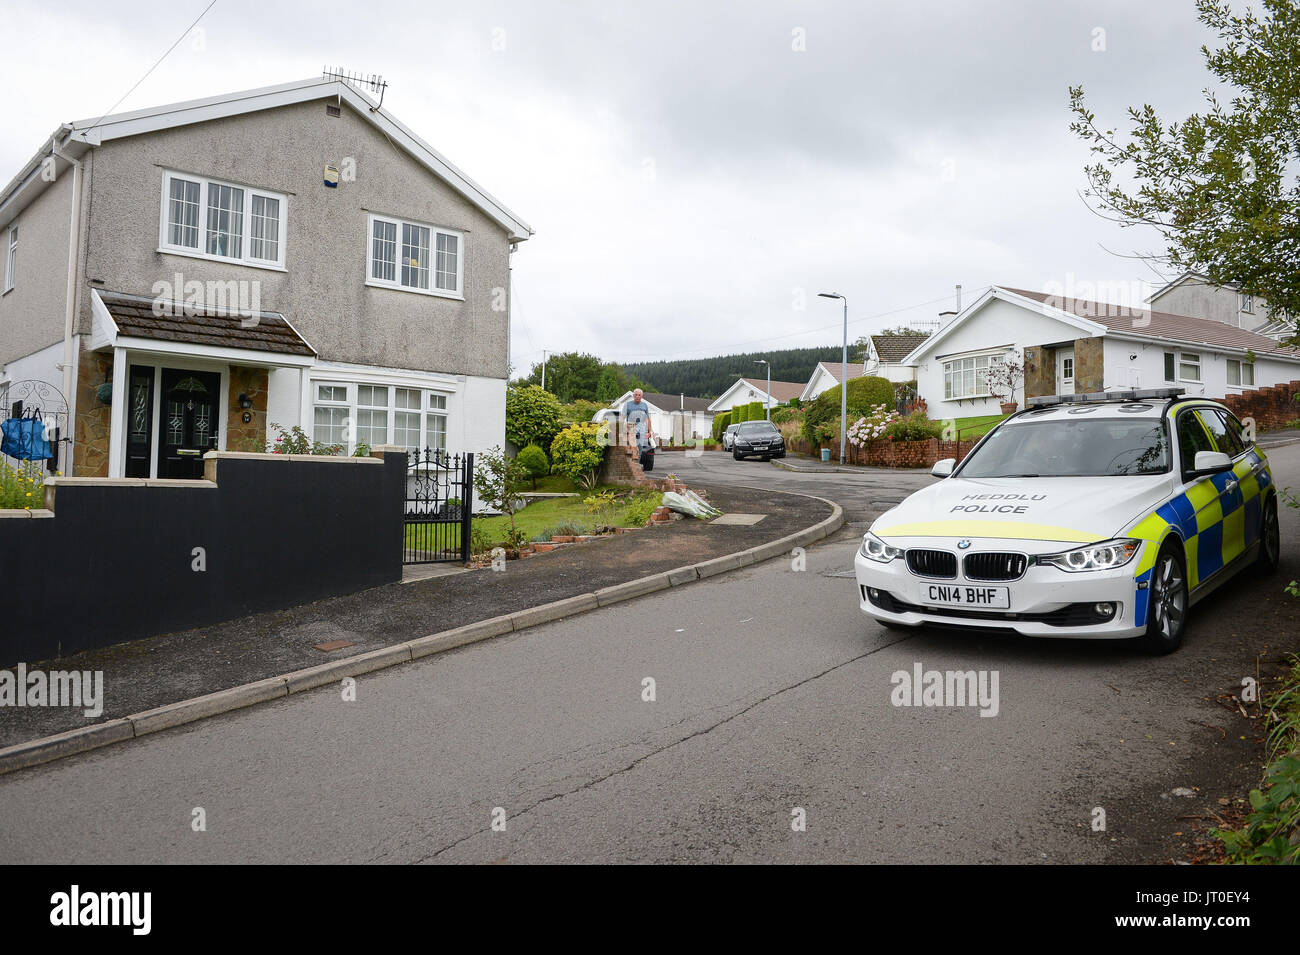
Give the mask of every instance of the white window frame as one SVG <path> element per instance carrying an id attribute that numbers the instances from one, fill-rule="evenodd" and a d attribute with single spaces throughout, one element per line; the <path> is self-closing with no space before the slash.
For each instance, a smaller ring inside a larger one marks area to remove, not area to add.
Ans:
<path id="1" fill-rule="evenodd" d="M 1226 362 L 1227 368 L 1227 383 L 1228 387 L 1247 389 L 1255 387 L 1253 363 L 1242 360 L 1228 358 Z M 1235 367 L 1237 374 L 1237 382 L 1232 381 L 1232 373 Z"/>
<path id="2" fill-rule="evenodd" d="M 358 410 L 386 411 L 386 425 L 384 439 L 378 443 L 397 445 L 397 414 L 419 413 L 421 447 L 436 447 L 428 441 L 433 418 L 442 418 L 443 451 L 447 451 L 446 442 L 450 429 L 450 413 L 448 409 L 452 391 L 429 387 L 422 383 L 386 382 L 361 376 L 354 379 L 310 378 L 310 429 L 313 441 L 325 441 L 315 433 L 315 411 L 317 407 L 342 408 L 346 410 L 344 454 L 352 455 L 358 445 Z M 386 390 L 387 406 L 359 404 L 359 390 L 362 386 Z M 396 406 L 397 390 L 412 391 L 419 395 L 419 408 Z M 346 389 L 346 401 L 325 400 L 320 397 L 321 387 Z M 434 407 L 433 395 L 443 397 L 443 408 Z"/>
<path id="3" fill-rule="evenodd" d="M 465 251 L 465 233 L 426 222 L 370 212 L 367 217 L 365 284 L 369 286 L 464 301 L 463 283 Z M 402 242 L 402 226 L 428 229 L 430 234 L 428 271 L 430 286 L 428 289 L 401 284 L 401 255 L 394 255 L 394 280 L 388 281 L 374 277 L 374 231 L 377 220 L 395 226 L 395 240 L 399 253 Z M 437 288 L 437 248 L 439 235 L 454 237 L 457 242 L 456 285 L 454 290 Z"/>
<path id="4" fill-rule="evenodd" d="M 1176 351 L 1164 351 L 1162 354 L 1162 369 L 1163 381 L 1173 384 L 1177 379 L 1179 361 Z"/>
<path id="5" fill-rule="evenodd" d="M 1001 362 L 1005 360 L 1005 354 L 999 351 L 952 356 L 942 362 L 942 371 L 944 378 L 944 400 L 958 401 L 993 397 L 988 390 L 988 370 L 994 362 Z M 970 393 L 950 394 L 949 383 L 949 376 L 955 372 L 964 378 L 966 368 L 954 369 L 949 368 L 970 361 L 973 386 L 976 390 Z M 984 375 L 984 389 L 981 393 L 978 389 L 980 376 L 979 359 L 985 360 Z"/>
<path id="6" fill-rule="evenodd" d="M 1200 353 L 1196 352 L 1179 351 L 1177 359 L 1177 372 L 1180 381 L 1202 383 L 1203 379 L 1201 357 Z M 1184 366 L 1191 366 L 1195 368 L 1196 377 L 1189 377 L 1184 374 Z"/>
<path id="7" fill-rule="evenodd" d="M 4 285 L 3 293 L 7 293 L 15 288 L 16 268 L 16 260 L 18 245 L 18 225 L 15 221 L 9 227 L 6 234 L 6 248 Z"/>
<path id="8" fill-rule="evenodd" d="M 163 170 L 162 180 L 158 252 L 285 272 L 287 229 L 288 196 L 273 191 L 176 170 Z M 241 219 L 241 253 L 239 257 L 218 255 L 206 252 L 208 196 L 209 186 L 221 186 L 241 190 L 243 195 Z M 199 183 L 199 219 L 198 223 L 199 243 L 197 248 L 170 243 L 169 218 L 171 183 L 177 179 Z M 254 258 L 251 254 L 252 209 L 254 196 L 277 201 L 279 210 L 277 256 L 273 259 Z"/>
<path id="9" fill-rule="evenodd" d="M 1239 309 L 1241 313 L 1254 314 L 1254 297 L 1245 293 L 1239 293 Z"/>

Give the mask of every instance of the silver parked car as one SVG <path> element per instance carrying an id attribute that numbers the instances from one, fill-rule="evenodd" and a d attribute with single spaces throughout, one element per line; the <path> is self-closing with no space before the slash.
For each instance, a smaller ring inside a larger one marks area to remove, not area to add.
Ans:
<path id="1" fill-rule="evenodd" d="M 735 435 L 741 424 L 730 424 L 724 431 L 722 435 L 722 446 L 724 451 L 733 451 Z"/>

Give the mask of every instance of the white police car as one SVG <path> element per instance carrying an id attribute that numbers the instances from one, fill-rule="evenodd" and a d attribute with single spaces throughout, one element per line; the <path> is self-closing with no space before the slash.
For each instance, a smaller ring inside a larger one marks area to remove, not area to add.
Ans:
<path id="1" fill-rule="evenodd" d="M 1036 398 L 985 436 L 958 466 L 950 459 L 936 463 L 932 473 L 944 479 L 917 492 L 874 521 L 854 561 L 862 611 L 889 627 L 932 625 L 1001 629 L 1041 637 L 1139 638 L 1149 651 L 1168 654 L 1182 642 L 1188 608 L 1244 568 L 1263 575 L 1276 569 L 1280 549 L 1276 491 L 1266 459 L 1228 409 L 1211 400 L 1187 398 L 1171 389 Z"/>

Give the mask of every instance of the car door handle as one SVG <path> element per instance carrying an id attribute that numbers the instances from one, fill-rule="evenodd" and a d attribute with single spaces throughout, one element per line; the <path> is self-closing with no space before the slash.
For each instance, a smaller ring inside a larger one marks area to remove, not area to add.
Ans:
<path id="1" fill-rule="evenodd" d="M 1225 492 L 1230 492 L 1235 491 L 1238 487 L 1240 483 L 1236 480 L 1229 480 L 1225 485 Z"/>

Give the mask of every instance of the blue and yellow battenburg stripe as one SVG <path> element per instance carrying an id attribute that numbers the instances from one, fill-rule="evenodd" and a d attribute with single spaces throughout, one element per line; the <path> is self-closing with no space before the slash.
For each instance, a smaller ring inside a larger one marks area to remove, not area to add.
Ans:
<path id="1" fill-rule="evenodd" d="M 1197 586 L 1258 540 L 1261 526 L 1264 492 L 1272 482 L 1265 457 L 1253 446 L 1230 470 L 1204 478 L 1161 505 L 1135 525 L 1125 536 L 1145 541 L 1143 551 L 1135 568 L 1135 584 L 1139 585 L 1134 602 L 1134 625 L 1146 623 L 1150 581 L 1161 543 L 1171 530 L 1176 530 L 1183 539 L 1189 589 Z M 1233 491 L 1226 490 L 1230 481 L 1238 482 Z"/>

